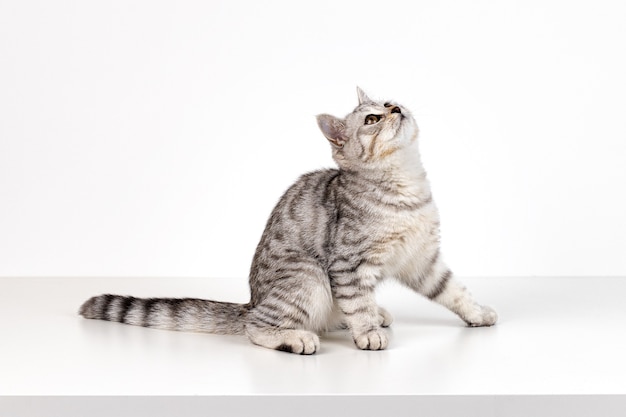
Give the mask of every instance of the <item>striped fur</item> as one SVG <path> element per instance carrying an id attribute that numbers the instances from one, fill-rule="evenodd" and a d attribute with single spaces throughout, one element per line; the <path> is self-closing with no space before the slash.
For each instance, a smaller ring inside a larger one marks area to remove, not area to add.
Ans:
<path id="1" fill-rule="evenodd" d="M 154 298 L 143 299 L 130 296 L 123 296 L 106 294 L 101 296 L 92 297 L 81 306 L 79 313 L 86 318 L 112 321 L 127 324 L 160 329 L 204 332 L 220 334 L 244 334 L 243 318 L 247 311 L 243 305 L 194 299 Z"/>
<path id="2" fill-rule="evenodd" d="M 354 111 L 342 119 L 327 115 L 318 116 L 319 127 L 330 143 L 338 169 L 328 169 L 305 174 L 286 191 L 272 212 L 254 255 L 249 278 L 251 298 L 247 305 L 196 299 L 141 299 L 127 296 L 105 295 L 94 297 L 84 303 L 79 312 L 84 317 L 162 329 L 245 335 L 255 344 L 273 349 L 302 354 L 314 354 L 320 347 L 318 333 L 339 327 L 349 329 L 358 349 L 383 350 L 388 344 L 387 326 L 392 322 L 391 315 L 375 303 L 374 289 L 383 279 L 394 278 L 415 291 L 453 311 L 470 326 L 488 326 L 496 323 L 497 315 L 492 309 L 476 303 L 466 289 L 456 281 L 439 252 L 439 217 L 417 147 L 417 125 L 407 109 L 394 103 L 372 101 L 359 89 L 359 104 Z"/>

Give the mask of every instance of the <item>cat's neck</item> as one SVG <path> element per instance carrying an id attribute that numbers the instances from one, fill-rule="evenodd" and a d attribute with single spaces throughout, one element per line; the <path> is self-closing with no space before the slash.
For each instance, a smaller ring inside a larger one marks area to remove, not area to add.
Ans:
<path id="1" fill-rule="evenodd" d="M 345 174 L 349 176 L 354 176 L 374 184 L 384 184 L 385 189 L 400 195 L 405 195 L 422 196 L 430 193 L 430 187 L 426 173 L 423 167 L 418 149 L 416 145 L 412 145 L 407 148 L 399 150 L 393 157 L 386 160 L 384 164 L 378 164 L 356 170 L 346 171 Z"/>

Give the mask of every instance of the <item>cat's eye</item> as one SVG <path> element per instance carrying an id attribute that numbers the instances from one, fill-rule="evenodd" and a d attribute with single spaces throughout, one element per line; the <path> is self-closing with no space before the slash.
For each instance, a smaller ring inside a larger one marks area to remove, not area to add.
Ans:
<path id="1" fill-rule="evenodd" d="M 371 125 L 376 123 L 380 121 L 381 120 L 381 116 L 379 115 L 369 114 L 371 115 L 367 115 L 365 119 L 365 125 Z"/>

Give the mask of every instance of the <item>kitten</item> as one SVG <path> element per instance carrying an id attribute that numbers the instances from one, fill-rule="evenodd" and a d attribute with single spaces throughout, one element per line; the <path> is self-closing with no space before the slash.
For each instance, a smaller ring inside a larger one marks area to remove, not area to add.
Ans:
<path id="1" fill-rule="evenodd" d="M 299 354 L 314 354 L 320 347 L 318 333 L 341 326 L 348 328 L 358 349 L 381 350 L 388 346 L 387 326 L 393 321 L 391 315 L 375 303 L 374 291 L 378 283 L 387 278 L 394 278 L 416 292 L 448 308 L 471 326 L 489 326 L 496 323 L 497 315 L 493 309 L 479 305 L 455 278 L 442 259 L 439 248 L 439 218 L 417 147 L 418 128 L 409 111 L 395 102 L 375 102 L 357 87 L 359 105 L 343 119 L 325 114 L 317 116 L 318 125 L 330 144 L 338 169 L 321 170 L 303 175 L 284 194 L 272 212 L 253 258 L 249 279 L 251 298 L 247 305 L 196 299 L 142 299 L 128 296 L 104 295 L 91 298 L 82 305 L 80 312 L 85 318 L 106 320 L 154 328 L 245 335 L 256 345 Z"/>

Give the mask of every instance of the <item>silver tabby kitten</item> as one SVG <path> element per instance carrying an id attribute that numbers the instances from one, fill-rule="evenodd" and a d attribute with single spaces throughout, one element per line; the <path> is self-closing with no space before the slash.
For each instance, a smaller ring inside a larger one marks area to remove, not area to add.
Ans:
<path id="1" fill-rule="evenodd" d="M 104 295 L 91 298 L 82 305 L 79 313 L 86 318 L 107 320 L 154 328 L 245 335 L 256 345 L 299 354 L 312 354 L 320 349 L 319 332 L 340 327 L 348 328 L 358 349 L 381 350 L 388 346 L 387 326 L 393 321 L 391 315 L 375 303 L 374 291 L 378 283 L 387 278 L 394 278 L 411 289 L 448 308 L 471 326 L 489 326 L 495 324 L 497 316 L 493 309 L 479 305 L 453 275 L 442 259 L 439 249 L 439 219 L 417 146 L 418 128 L 409 111 L 396 103 L 372 101 L 358 88 L 359 105 L 343 119 L 325 114 L 317 116 L 318 126 L 331 145 L 333 157 L 339 168 L 317 171 L 304 175 L 286 191 L 272 212 L 254 256 L 249 277 L 251 298 L 247 305 L 196 299 L 144 299 L 126 296 Z"/>

